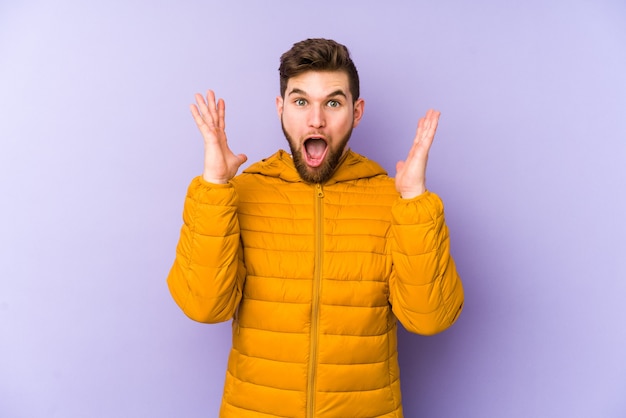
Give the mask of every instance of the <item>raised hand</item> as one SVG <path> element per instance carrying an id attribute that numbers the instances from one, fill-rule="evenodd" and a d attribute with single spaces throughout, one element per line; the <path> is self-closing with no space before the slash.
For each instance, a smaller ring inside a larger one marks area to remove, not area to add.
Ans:
<path id="1" fill-rule="evenodd" d="M 423 118 L 419 119 L 416 135 L 406 160 L 400 161 L 396 164 L 396 175 L 395 179 L 396 189 L 404 199 L 409 199 L 418 196 L 426 191 L 425 180 L 426 169 L 428 154 L 434 138 L 438 123 L 440 112 L 430 109 Z"/>
<path id="2" fill-rule="evenodd" d="M 226 183 L 235 176 L 240 166 L 247 160 L 247 156 L 243 154 L 234 154 L 228 146 L 225 130 L 225 103 L 223 99 L 215 100 L 215 95 L 212 90 L 208 90 L 206 100 L 199 94 L 195 94 L 196 104 L 190 105 L 190 109 L 197 126 L 203 137 L 205 152 L 203 177 L 207 182 L 223 184 Z"/>

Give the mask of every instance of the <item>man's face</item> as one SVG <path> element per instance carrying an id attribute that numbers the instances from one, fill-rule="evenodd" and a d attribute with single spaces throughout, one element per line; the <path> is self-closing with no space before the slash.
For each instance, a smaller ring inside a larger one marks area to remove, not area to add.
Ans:
<path id="1" fill-rule="evenodd" d="M 353 128 L 357 126 L 362 116 L 364 108 L 364 101 L 360 98 L 354 103 L 350 93 L 348 75 L 342 71 L 309 71 L 288 79 L 284 98 L 277 96 L 276 103 L 283 131 L 289 143 L 295 165 L 302 179 L 311 183 L 323 183 L 331 177 L 345 149 Z"/>

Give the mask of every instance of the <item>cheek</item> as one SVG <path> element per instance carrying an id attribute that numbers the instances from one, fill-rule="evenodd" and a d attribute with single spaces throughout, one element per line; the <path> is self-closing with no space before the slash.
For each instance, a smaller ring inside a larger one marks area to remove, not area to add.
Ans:
<path id="1" fill-rule="evenodd" d="M 340 119 L 337 124 L 337 129 L 341 131 L 342 133 L 352 129 L 354 120 L 351 115 L 346 115 Z"/>
<path id="2" fill-rule="evenodd" d="M 297 116 L 292 113 L 286 112 L 284 112 L 282 118 L 283 124 L 285 128 L 292 132 L 295 132 L 301 129 L 302 122 Z"/>

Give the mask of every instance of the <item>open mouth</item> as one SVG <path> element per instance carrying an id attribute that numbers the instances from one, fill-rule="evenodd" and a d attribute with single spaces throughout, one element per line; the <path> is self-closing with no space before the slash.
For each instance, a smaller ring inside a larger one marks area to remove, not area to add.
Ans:
<path id="1" fill-rule="evenodd" d="M 326 140 L 320 137 L 311 137 L 306 139 L 304 143 L 304 154 L 306 163 L 311 167 L 319 167 L 323 162 L 327 152 L 328 148 Z"/>

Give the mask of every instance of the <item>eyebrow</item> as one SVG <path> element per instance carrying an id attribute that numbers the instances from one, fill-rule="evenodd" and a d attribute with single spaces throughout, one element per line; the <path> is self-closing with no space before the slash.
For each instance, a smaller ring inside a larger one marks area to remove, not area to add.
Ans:
<path id="1" fill-rule="evenodd" d="M 331 93 L 326 96 L 326 98 L 329 98 L 338 96 L 342 96 L 347 99 L 347 95 L 345 93 L 342 89 L 338 89 Z M 289 96 L 295 94 L 306 96 L 308 96 L 308 94 L 304 91 L 298 88 L 293 88 L 288 94 Z"/>

